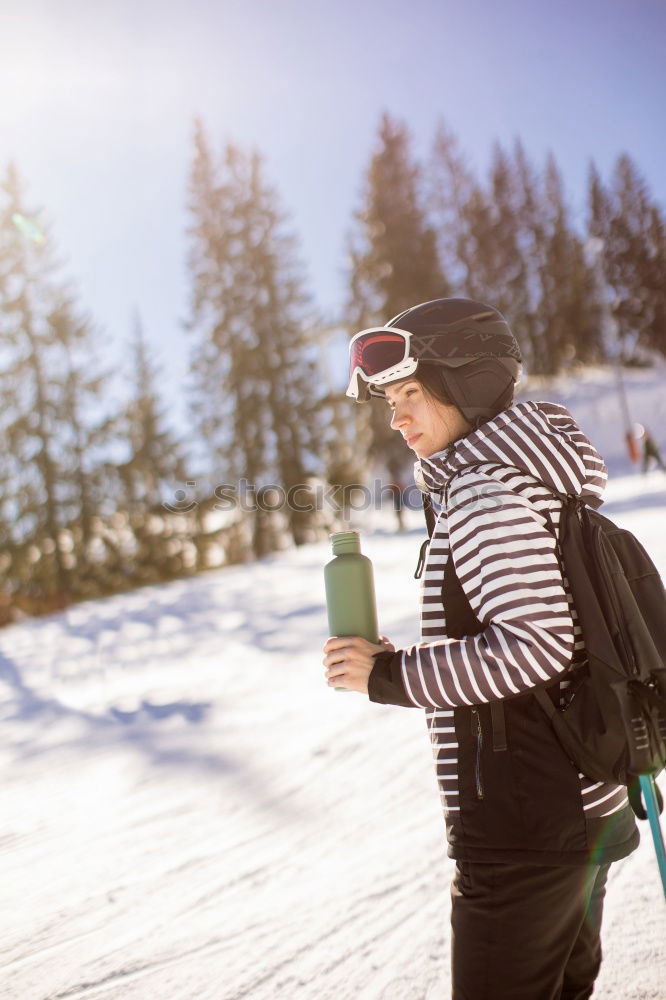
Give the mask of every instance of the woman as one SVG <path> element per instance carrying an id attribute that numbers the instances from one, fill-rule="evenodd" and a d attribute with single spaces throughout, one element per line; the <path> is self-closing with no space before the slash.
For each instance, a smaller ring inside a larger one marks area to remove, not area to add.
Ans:
<path id="1" fill-rule="evenodd" d="M 513 390 L 520 373 L 520 350 L 504 318 L 492 307 L 465 299 L 440 299 L 413 307 L 382 327 L 362 332 L 352 339 L 349 394 L 358 401 L 382 395 L 389 404 L 391 424 L 417 456 L 416 481 L 439 510 L 425 558 L 421 604 L 421 642 L 397 652 L 387 639 L 377 646 L 359 637 L 331 637 L 324 647 L 328 685 L 366 693 L 373 702 L 425 708 L 447 828 L 449 856 L 457 861 L 451 892 L 453 1000 L 580 1000 L 591 995 L 601 960 L 600 933 L 604 889 L 610 863 L 631 853 L 639 840 L 624 786 L 595 783 L 578 772 L 561 747 L 533 692 L 544 688 L 556 704 L 566 697 L 569 668 L 585 661 L 576 614 L 558 562 L 555 538 L 561 505 L 551 490 L 599 498 L 607 478 L 603 461 L 564 407 L 551 403 L 513 402 Z"/>

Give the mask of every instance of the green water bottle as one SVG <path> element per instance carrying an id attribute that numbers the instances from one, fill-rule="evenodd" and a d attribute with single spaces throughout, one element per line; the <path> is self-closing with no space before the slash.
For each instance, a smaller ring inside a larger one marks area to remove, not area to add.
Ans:
<path id="1" fill-rule="evenodd" d="M 329 630 L 331 636 L 360 636 L 374 643 L 379 643 L 377 615 L 372 564 L 370 560 L 361 553 L 359 531 L 349 530 L 330 535 L 334 558 L 326 564 L 324 572 Z M 344 688 L 334 688 L 339 691 L 349 690 Z"/>

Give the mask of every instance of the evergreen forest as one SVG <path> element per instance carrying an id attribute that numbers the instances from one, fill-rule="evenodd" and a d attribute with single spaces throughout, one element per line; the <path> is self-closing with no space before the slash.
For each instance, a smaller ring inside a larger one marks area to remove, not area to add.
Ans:
<path id="1" fill-rule="evenodd" d="M 186 197 L 187 336 L 189 369 L 184 389 L 189 416 L 185 429 L 174 424 L 155 347 L 137 309 L 129 330 L 112 332 L 125 340 L 124 366 L 105 366 L 100 346 L 105 335 L 80 300 L 58 257 L 57 234 L 34 221 L 41 217 L 16 163 L 0 165 L 0 413 L 3 459 L 0 468 L 0 623 L 65 608 L 68 604 L 263 556 L 287 544 L 302 544 L 343 522 L 351 492 L 378 460 L 393 483 L 411 455 L 397 435 L 390 435 L 383 406 L 356 407 L 344 394 L 343 380 L 326 370 L 327 344 L 388 320 L 417 302 L 457 294 L 491 303 L 505 313 L 520 343 L 528 375 L 556 375 L 584 365 L 650 365 L 666 354 L 666 217 L 630 155 L 621 154 L 606 177 L 590 162 L 584 203 L 571 203 L 555 154 L 536 164 L 519 139 L 510 147 L 494 144 L 483 176 L 471 168 L 452 131 L 440 123 L 426 157 L 416 159 L 408 126 L 386 112 L 379 122 L 347 231 L 346 298 L 335 317 L 323 316 L 311 294 L 296 232 L 260 152 L 227 142 L 218 150 L 201 120 L 194 123 Z"/>

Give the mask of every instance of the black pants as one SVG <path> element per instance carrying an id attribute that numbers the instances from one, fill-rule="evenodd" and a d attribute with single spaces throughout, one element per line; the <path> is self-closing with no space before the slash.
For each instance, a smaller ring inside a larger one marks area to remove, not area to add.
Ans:
<path id="1" fill-rule="evenodd" d="M 610 865 L 582 867 L 548 867 L 468 862 L 457 862 L 452 887 L 452 1000 L 583 1000 L 591 996 L 601 961 L 600 931 L 606 879 Z"/>

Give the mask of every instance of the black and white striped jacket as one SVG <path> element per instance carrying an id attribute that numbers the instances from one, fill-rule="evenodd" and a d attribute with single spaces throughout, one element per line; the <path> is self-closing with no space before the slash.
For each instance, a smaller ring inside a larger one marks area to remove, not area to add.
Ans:
<path id="1" fill-rule="evenodd" d="M 580 631 L 567 582 L 560 571 L 552 527 L 558 527 L 561 505 L 535 478 L 562 492 L 601 498 L 607 476 L 604 462 L 564 407 L 551 403 L 519 402 L 442 452 L 417 462 L 417 482 L 442 504 L 427 552 L 421 598 L 421 642 L 392 654 L 380 654 L 369 679 L 370 700 L 425 708 L 452 856 L 468 860 L 526 860 L 541 864 L 582 863 L 592 854 L 610 861 L 631 851 L 638 839 L 624 786 L 596 783 L 579 773 L 565 756 L 543 711 L 529 692 L 547 684 L 554 700 L 561 696 L 568 682 L 563 675 L 573 660 L 585 655 Z M 445 569 L 450 559 L 478 625 L 477 634 L 466 634 L 447 621 L 443 593 Z M 507 731 L 506 750 L 493 746 L 492 704 L 503 702 Z"/>

